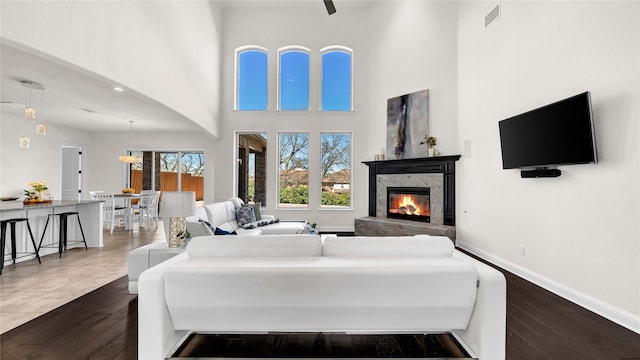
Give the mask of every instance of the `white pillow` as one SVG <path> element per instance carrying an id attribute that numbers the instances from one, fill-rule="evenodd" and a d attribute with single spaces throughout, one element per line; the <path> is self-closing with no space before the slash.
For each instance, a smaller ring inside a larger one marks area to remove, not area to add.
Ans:
<path id="1" fill-rule="evenodd" d="M 351 237 L 330 237 L 325 239 L 323 246 L 323 256 L 348 257 L 348 256 L 357 257 L 435 257 L 440 256 L 451 257 L 453 253 L 454 247 L 453 242 L 448 238 L 443 236 L 417 235 L 415 236 L 363 237 L 365 236 Z"/>
<path id="2" fill-rule="evenodd" d="M 322 256 L 322 242 L 320 236 L 314 235 L 295 234 L 293 235 L 264 235 L 256 236 L 252 235 L 224 236 L 205 236 L 193 238 L 189 243 L 187 250 L 189 257 L 221 257 L 225 256 L 234 257 L 263 257 L 296 256 L 306 257 L 311 256 Z"/>

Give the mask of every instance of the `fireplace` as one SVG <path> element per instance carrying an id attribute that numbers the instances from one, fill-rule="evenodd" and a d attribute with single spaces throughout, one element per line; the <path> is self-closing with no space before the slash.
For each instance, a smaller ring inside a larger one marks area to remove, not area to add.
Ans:
<path id="1" fill-rule="evenodd" d="M 387 187 L 387 217 L 417 221 L 430 222 L 431 208 L 430 191 L 430 187 Z"/>

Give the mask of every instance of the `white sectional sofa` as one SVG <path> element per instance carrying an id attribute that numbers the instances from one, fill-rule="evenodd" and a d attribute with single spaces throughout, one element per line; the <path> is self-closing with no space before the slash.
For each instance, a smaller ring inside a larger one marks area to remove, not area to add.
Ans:
<path id="1" fill-rule="evenodd" d="M 323 243 L 317 235 L 266 235 L 229 237 L 213 236 L 194 238 L 185 252 L 144 272 L 139 280 L 139 359 L 163 359 L 169 356 L 190 332 L 238 333 L 279 331 L 298 332 L 399 333 L 434 333 L 451 332 L 472 355 L 482 360 L 505 360 L 506 281 L 500 272 L 454 249 L 449 238 L 424 235 L 409 237 L 329 237 Z"/>
<path id="2" fill-rule="evenodd" d="M 197 208 L 194 216 L 187 218 L 187 230 L 193 237 L 214 235 L 213 231 L 207 223 L 226 232 L 235 232 L 239 235 L 288 234 L 295 234 L 304 230 L 306 221 L 277 221 L 273 215 L 261 215 L 261 221 L 256 221 L 249 230 L 239 226 L 236 217 L 236 210 L 245 204 L 240 198 L 232 198 L 226 201 L 211 203 Z M 141 273 L 147 269 L 164 261 L 180 253 L 180 249 L 167 249 L 167 242 L 155 242 L 130 251 L 128 255 L 128 283 L 129 292 L 133 294 L 138 293 L 138 280 Z M 164 221 L 166 235 L 168 232 L 168 221 Z"/>
<path id="3" fill-rule="evenodd" d="M 240 198 L 231 198 L 227 201 L 210 203 L 196 209 L 196 215 L 187 218 L 187 230 L 194 237 L 200 236 L 213 235 L 212 229 L 202 221 L 208 222 L 212 226 L 228 232 L 235 232 L 239 235 L 285 234 L 295 234 L 303 230 L 306 222 L 304 221 L 277 221 L 273 215 L 260 215 L 261 219 L 255 222 L 249 224 L 245 227 L 239 225 L 236 215 L 237 209 L 245 205 Z"/>

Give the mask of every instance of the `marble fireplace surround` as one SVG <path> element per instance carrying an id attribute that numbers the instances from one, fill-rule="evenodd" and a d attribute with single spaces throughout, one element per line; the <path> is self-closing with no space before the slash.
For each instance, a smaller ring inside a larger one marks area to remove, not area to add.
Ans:
<path id="1" fill-rule="evenodd" d="M 382 218 L 386 219 L 387 203 L 387 187 L 392 186 L 411 187 L 415 186 L 424 187 L 429 187 L 431 192 L 431 225 L 442 225 L 455 226 L 455 162 L 460 159 L 460 155 L 405 159 L 400 160 L 370 161 L 364 162 L 369 168 L 369 217 Z"/>

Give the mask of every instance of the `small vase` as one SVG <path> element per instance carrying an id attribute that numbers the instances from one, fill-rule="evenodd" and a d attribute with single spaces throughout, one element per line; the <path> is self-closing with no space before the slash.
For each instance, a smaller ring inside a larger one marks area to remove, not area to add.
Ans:
<path id="1" fill-rule="evenodd" d="M 435 149 L 433 148 L 428 148 L 428 157 L 434 157 L 435 155 Z"/>

